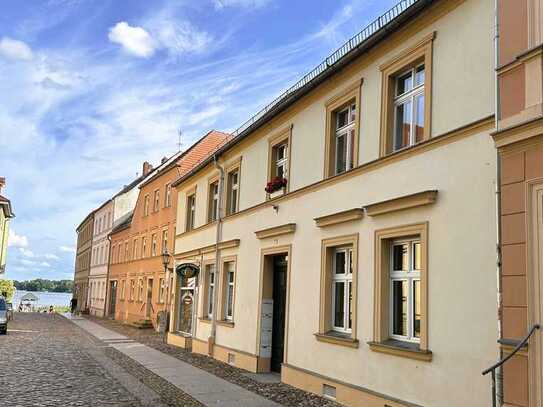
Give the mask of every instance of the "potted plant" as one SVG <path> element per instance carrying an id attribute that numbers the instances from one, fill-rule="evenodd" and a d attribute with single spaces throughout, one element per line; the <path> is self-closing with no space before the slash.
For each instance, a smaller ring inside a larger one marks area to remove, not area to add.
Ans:
<path id="1" fill-rule="evenodd" d="M 269 197 L 271 199 L 283 194 L 285 192 L 287 184 L 287 179 L 282 177 L 277 176 L 270 181 L 266 184 L 265 190 Z"/>

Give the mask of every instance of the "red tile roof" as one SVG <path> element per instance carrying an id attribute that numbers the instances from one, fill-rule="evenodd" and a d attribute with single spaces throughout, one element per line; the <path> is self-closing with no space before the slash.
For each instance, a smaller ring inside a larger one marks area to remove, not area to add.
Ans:
<path id="1" fill-rule="evenodd" d="M 177 165 L 179 169 L 179 176 L 183 176 L 193 169 L 198 164 L 210 156 L 220 147 L 227 143 L 232 137 L 232 135 L 214 130 L 211 131 L 198 141 L 177 160 Z"/>

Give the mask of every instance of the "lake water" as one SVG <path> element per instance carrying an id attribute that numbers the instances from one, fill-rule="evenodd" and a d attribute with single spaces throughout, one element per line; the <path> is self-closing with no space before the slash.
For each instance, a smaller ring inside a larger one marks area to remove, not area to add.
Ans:
<path id="1" fill-rule="evenodd" d="M 57 306 L 69 306 L 72 297 L 72 293 L 41 292 L 35 291 L 37 292 L 32 292 L 38 299 L 35 304 L 37 306 L 48 306 L 52 305 Z M 13 299 L 13 305 L 16 310 L 20 302 L 20 298 L 30 291 L 17 290 Z"/>

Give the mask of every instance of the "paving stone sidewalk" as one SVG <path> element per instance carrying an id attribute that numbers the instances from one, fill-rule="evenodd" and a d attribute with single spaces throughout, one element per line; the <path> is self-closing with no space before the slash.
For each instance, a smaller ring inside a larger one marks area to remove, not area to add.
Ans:
<path id="1" fill-rule="evenodd" d="M 134 360 L 153 373 L 174 385 L 201 403 L 206 406 L 221 407 L 279 407 L 280 405 L 212 374 L 136 341 L 84 318 L 76 317 L 66 314 L 65 316 L 78 326 L 118 351 Z"/>

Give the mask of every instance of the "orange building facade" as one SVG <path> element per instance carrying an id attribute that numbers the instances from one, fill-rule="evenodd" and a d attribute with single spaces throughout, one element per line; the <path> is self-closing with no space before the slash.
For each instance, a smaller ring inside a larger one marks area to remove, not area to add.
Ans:
<path id="1" fill-rule="evenodd" d="M 499 154 L 500 170 L 500 198 L 499 202 L 501 263 L 500 278 L 501 291 L 500 300 L 501 349 L 502 357 L 506 357 L 537 324 L 543 323 L 543 0 L 500 0 L 498 4 L 499 27 L 498 66 L 498 99 L 499 113 L 496 131 L 492 134 Z M 503 365 L 501 394 L 503 406 L 538 407 L 543 405 L 543 330 L 535 328 L 529 340 L 528 345 Z"/>
<path id="2" fill-rule="evenodd" d="M 213 130 L 186 151 L 174 155 L 168 159 L 163 159 L 161 164 L 141 187 L 134 210 L 116 225 L 111 232 L 111 250 L 108 289 L 109 314 L 117 320 L 138 326 L 157 326 L 159 312 L 167 310 L 170 304 L 169 290 L 171 275 L 164 267 L 162 257 L 163 252 L 173 253 L 177 205 L 177 191 L 171 184 L 181 175 L 190 170 L 228 140 L 229 135 Z"/>

